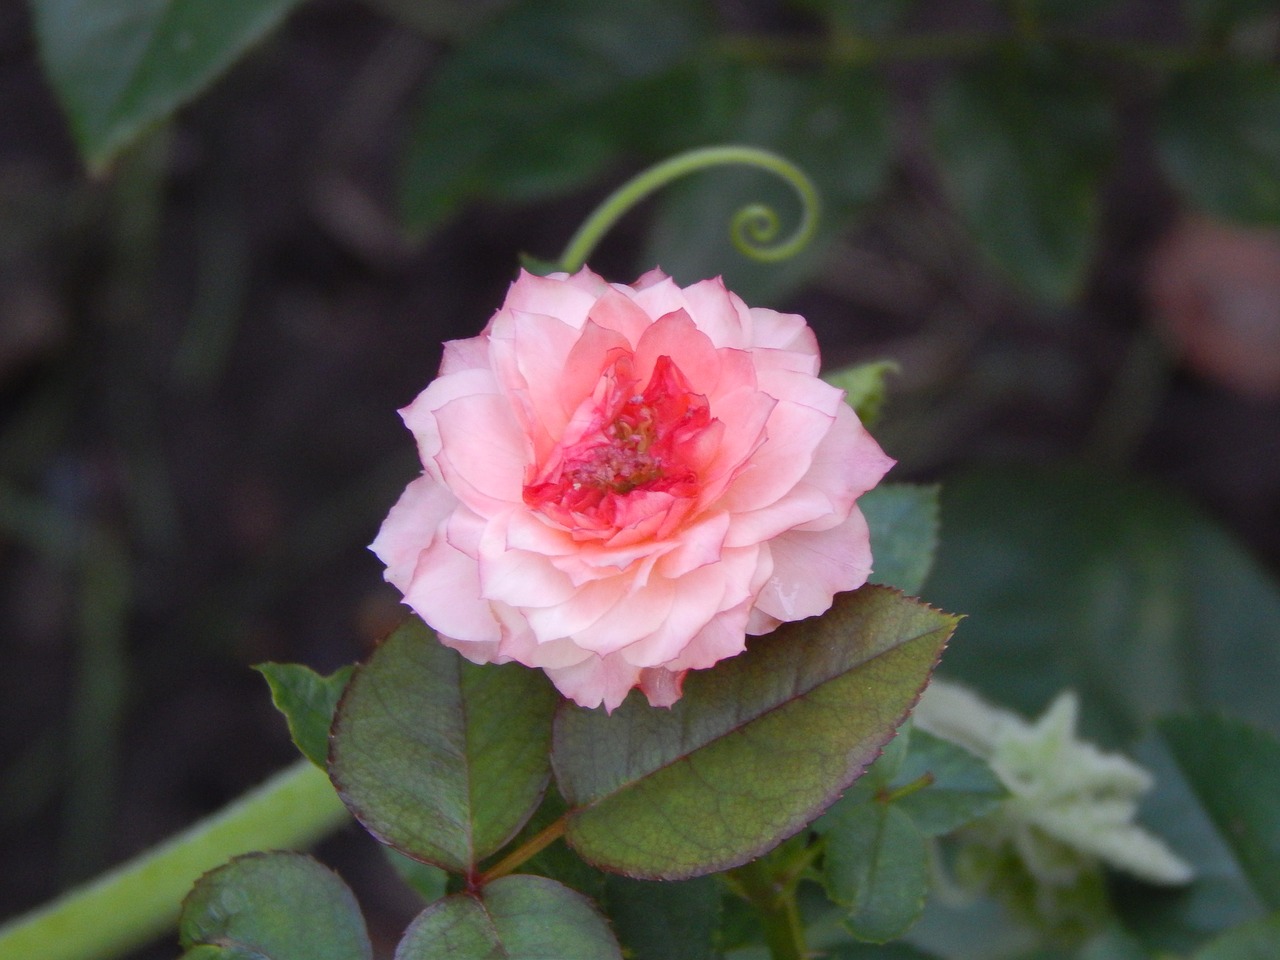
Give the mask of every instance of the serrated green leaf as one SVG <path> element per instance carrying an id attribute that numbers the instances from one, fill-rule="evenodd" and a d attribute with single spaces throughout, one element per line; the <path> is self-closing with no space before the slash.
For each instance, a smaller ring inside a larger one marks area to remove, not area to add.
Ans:
<path id="1" fill-rule="evenodd" d="M 757 67 L 721 70 L 703 97 L 702 110 L 688 110 L 680 126 L 692 146 L 718 141 L 744 143 L 776 151 L 805 171 L 813 180 L 822 198 L 823 208 L 817 235 L 806 249 L 787 261 L 764 265 L 738 252 L 729 239 L 733 214 L 750 203 L 764 203 L 777 211 L 782 238 L 799 219 L 797 200 L 791 187 L 760 171 L 716 168 L 682 180 L 663 191 L 640 261 L 644 270 L 656 263 L 683 284 L 718 275 L 750 304 L 771 303 L 813 274 L 831 240 L 853 220 L 886 183 L 891 156 L 889 104 L 882 80 L 872 72 L 849 69 L 802 75 Z"/>
<path id="2" fill-rule="evenodd" d="M 469 871 L 484 857 L 500 848 L 536 809 L 547 783 L 551 716 L 558 698 L 543 673 L 514 664 L 478 667 L 442 645 L 419 619 L 411 618 L 380 645 L 368 661 L 358 668 L 338 709 L 332 736 L 330 775 L 345 803 L 376 838 L 412 857 L 462 874 Z"/>
<path id="3" fill-rule="evenodd" d="M 293 742 L 308 759 L 323 770 L 326 766 L 328 751 L 328 734 L 338 702 L 355 668 L 346 665 L 327 676 L 322 676 L 302 664 L 262 663 L 254 667 L 268 681 L 274 705 L 285 716 Z"/>
<path id="4" fill-rule="evenodd" d="M 1091 258 L 1097 215 L 1097 192 L 1109 161 L 1110 117 L 1104 97 L 1086 72 L 1052 60 L 992 60 L 958 72 L 940 86 L 932 110 L 933 141 L 948 193 L 982 250 L 1028 292 L 1055 303 L 1069 300 L 1080 288 Z"/>
<path id="5" fill-rule="evenodd" d="M 858 504 L 870 528 L 873 562 L 870 581 L 898 588 L 912 596 L 919 593 L 932 567 L 938 544 L 939 508 L 939 489 L 936 485 L 882 484 L 859 498 Z"/>
<path id="6" fill-rule="evenodd" d="M 926 836 L 940 836 L 951 832 L 994 809 L 1008 794 L 985 762 L 962 748 L 918 729 L 912 729 L 906 757 L 889 787 L 890 792 L 917 782 L 923 777 L 929 777 L 929 784 L 896 800 L 894 805 L 910 816 L 916 827 Z"/>
<path id="7" fill-rule="evenodd" d="M 900 373 L 900 365 L 893 361 L 876 361 L 843 368 L 823 374 L 823 380 L 846 392 L 846 400 L 854 409 L 864 426 L 871 427 L 877 422 L 887 393 L 886 379 L 889 374 Z"/>
<path id="8" fill-rule="evenodd" d="M 1219 62 L 1185 72 L 1167 87 L 1160 106 L 1156 136 L 1160 159 L 1175 184 L 1196 206 L 1220 216 L 1252 223 L 1280 224 L 1280 69 L 1273 65 Z"/>
<path id="9" fill-rule="evenodd" d="M 924 838 L 907 814 L 894 804 L 875 801 L 845 808 L 819 822 L 825 841 L 822 865 L 823 884 L 832 900 L 849 908 L 847 926 L 858 939 L 879 943 L 898 938 L 907 931 L 923 911 L 928 882 L 927 852 Z"/>
<path id="10" fill-rule="evenodd" d="M 611 715 L 565 705 L 556 716 L 552 762 L 561 792 L 571 807 L 565 839 L 590 863 L 638 878 L 681 879 L 743 864 L 809 823 L 849 785 L 888 740 L 922 689 L 957 620 L 885 588 L 869 586 L 840 596 L 824 616 L 790 624 L 754 641 L 746 653 L 686 677 L 683 697 L 669 710 L 655 710 L 634 693 Z"/>
<path id="11" fill-rule="evenodd" d="M 501 14 L 454 53 L 428 88 L 405 155 L 402 203 L 406 223 L 417 232 L 434 228 L 466 201 L 478 198 L 529 199 L 577 185 L 600 172 L 614 159 L 628 135 L 626 114 L 619 102 L 630 89 L 678 65 L 705 33 L 700 7 L 675 0 L 654 0 L 602 5 L 583 0 L 526 0 Z"/>
<path id="12" fill-rule="evenodd" d="M 428 907 L 408 928 L 394 955 L 395 960 L 537 960 L 621 960 L 622 954 L 607 924 L 587 899 L 554 881 L 541 877 L 514 875 L 495 880 L 476 894 L 456 894 Z"/>
<path id="13" fill-rule="evenodd" d="M 311 858 L 301 854 L 278 852 L 246 854 L 202 876 L 184 902 L 179 927 L 180 942 L 193 960 L 372 960 L 372 949 L 357 902 L 349 889 L 334 873 Z M 213 954 L 201 946 L 220 948 Z"/>
<path id="14" fill-rule="evenodd" d="M 1263 919 L 1243 924 L 1224 933 L 1192 955 L 1191 960 L 1274 960 L 1280 950 L 1280 912 Z"/>
<path id="15" fill-rule="evenodd" d="M 1134 748 L 1134 755 L 1154 777 L 1156 787 L 1143 798 L 1139 818 L 1157 835 L 1166 839 L 1171 848 L 1195 870 L 1191 884 L 1172 890 L 1140 887 L 1127 889 L 1125 897 L 1116 900 L 1126 926 L 1149 948 L 1158 954 L 1166 951 L 1186 956 L 1206 940 L 1234 926 L 1264 916 L 1265 910 L 1219 829 L 1204 808 L 1160 732 L 1154 730 Z"/>
<path id="16" fill-rule="evenodd" d="M 708 876 L 685 881 L 665 882 L 641 881 L 611 874 L 606 881 L 606 911 L 622 944 L 632 960 L 712 960 L 716 955 L 714 943 L 719 924 L 723 889 L 719 881 Z"/>
<path id="17" fill-rule="evenodd" d="M 1180 770 L 1233 853 L 1259 898 L 1272 909 L 1280 908 L 1280 776 L 1280 740 L 1240 722 L 1205 713 L 1168 718 L 1158 725 Z"/>
<path id="18" fill-rule="evenodd" d="M 100 170 L 136 137 L 193 98 L 284 19 L 299 0 L 222 0 L 216 3 L 192 0 L 31 0 L 43 65 L 69 118 L 76 145 L 91 168 Z"/>
<path id="19" fill-rule="evenodd" d="M 1180 497 L 1157 485 L 1121 480 L 1066 464 L 1048 468 L 993 468 L 973 470 L 949 480 L 942 491 L 947 528 L 930 581 L 930 599 L 970 615 L 947 662 L 949 674 L 1007 707 L 1035 715 L 1064 688 L 1076 688 L 1087 707 L 1082 726 L 1087 737 L 1115 746 L 1137 735 L 1146 723 L 1162 714 L 1196 705 L 1221 707 L 1268 730 L 1280 731 L 1280 632 L 1280 590 L 1239 544 Z"/>

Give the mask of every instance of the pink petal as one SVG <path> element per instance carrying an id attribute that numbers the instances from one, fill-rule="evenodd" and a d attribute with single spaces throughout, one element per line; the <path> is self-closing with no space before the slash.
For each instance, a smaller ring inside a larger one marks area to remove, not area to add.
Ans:
<path id="1" fill-rule="evenodd" d="M 682 293 L 687 309 L 699 327 L 717 347 L 748 348 L 755 345 L 749 334 L 748 318 L 745 306 L 738 298 L 731 295 L 719 277 L 702 281 L 685 288 Z"/>
<path id="2" fill-rule="evenodd" d="M 523 503 L 523 477 L 532 454 L 526 441 L 519 431 L 505 398 L 487 394 L 461 397 L 444 405 L 435 414 L 442 445 L 436 461 L 446 481 L 461 500 L 482 516 L 491 516 Z"/>
<path id="3" fill-rule="evenodd" d="M 751 323 L 753 335 L 752 342 L 754 346 L 794 351 L 818 357 L 819 350 L 816 336 L 801 315 L 782 313 L 766 308 L 747 308 Z"/>
<path id="4" fill-rule="evenodd" d="M 637 344 L 646 330 L 652 323 L 655 315 L 650 314 L 633 300 L 629 288 L 621 287 L 611 289 L 602 295 L 589 311 L 589 319 L 605 329 L 617 332 L 624 337 L 630 346 Z"/>
<path id="5" fill-rule="evenodd" d="M 444 522 L 458 505 L 457 498 L 440 482 L 429 476 L 421 476 L 410 483 L 387 516 L 370 548 L 386 566 L 385 579 L 404 592 L 411 580 L 421 552 L 436 536 L 441 535 Z"/>
<path id="6" fill-rule="evenodd" d="M 504 309 L 555 316 L 562 322 L 579 329 L 585 321 L 588 313 L 605 286 L 604 281 L 587 269 L 574 277 L 567 277 L 563 274 L 541 277 L 522 270 L 510 288 L 503 304 Z"/>
<path id="7" fill-rule="evenodd" d="M 639 683 L 641 670 L 615 656 L 602 658 L 594 656 L 576 665 L 558 669 L 551 668 L 546 671 L 552 681 L 562 694 L 584 707 L 592 708 L 602 705 L 610 713 L 620 705 L 630 691 Z"/>
<path id="8" fill-rule="evenodd" d="M 815 616 L 829 609 L 835 593 L 854 589 L 865 583 L 871 568 L 869 532 L 861 511 L 855 507 L 843 524 L 829 530 L 814 532 L 788 532 L 770 541 L 769 547 L 773 560 L 773 574 L 759 596 L 756 605 L 761 612 L 784 622 Z"/>
<path id="9" fill-rule="evenodd" d="M 659 358 L 665 356 L 672 360 L 694 393 L 705 395 L 713 390 L 719 382 L 721 370 L 720 356 L 711 340 L 697 328 L 687 314 L 681 310 L 663 316 L 647 327 L 636 346 L 635 355 L 635 372 L 641 384 L 648 383 Z"/>
<path id="10" fill-rule="evenodd" d="M 422 553 L 410 584 L 404 592 L 404 601 L 436 631 L 462 641 L 492 643 L 500 639 L 499 624 L 481 594 L 478 564 L 444 538 L 437 538 Z"/>

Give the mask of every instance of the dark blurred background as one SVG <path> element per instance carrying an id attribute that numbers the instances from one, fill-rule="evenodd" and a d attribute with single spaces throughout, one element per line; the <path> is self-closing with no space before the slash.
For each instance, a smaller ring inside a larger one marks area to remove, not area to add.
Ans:
<path id="1" fill-rule="evenodd" d="M 0 3 L 0 629 L 7 663 L 0 686 L 0 917 L 24 910 L 216 809 L 297 756 L 251 663 L 299 660 L 325 672 L 362 656 L 401 614 L 367 545 L 400 489 L 418 470 L 411 440 L 395 415 L 434 375 L 442 340 L 475 334 L 501 299 L 522 251 L 552 258 L 595 202 L 646 159 L 627 153 L 587 184 L 540 201 L 474 203 L 420 242 L 407 240 L 395 208 L 401 149 L 422 85 L 492 7 L 312 0 L 165 127 L 152 131 L 99 177 L 86 175 L 39 61 L 26 6 Z M 803 312 L 818 332 L 828 365 L 891 357 L 901 365 L 877 436 L 899 463 L 897 479 L 944 480 L 962 466 L 991 459 L 1096 464 L 1170 484 L 1222 522 L 1274 572 L 1280 569 L 1280 239 L 1193 213 L 1153 157 L 1149 92 L 1119 76 L 1112 156 L 1101 185 L 1095 239 L 1077 293 L 1053 305 L 1028 292 L 979 251 L 950 204 L 924 131 L 926 93 L 950 67 L 946 58 L 889 64 L 882 71 L 892 103 L 888 174 L 802 275 L 763 289 L 755 303 Z M 415 902 L 353 828 L 322 848 L 362 895 L 378 943 L 393 943 Z M 1090 29 L 1094 38 L 1177 45 L 1190 29 L 1176 2 L 1126 2 Z M 729 0 L 713 5 L 722 32 L 778 38 L 813 30 L 797 4 Z M 918 3 L 906 32 L 1008 30 L 1008 14 L 980 0 Z M 620 281 L 638 276 L 656 217 L 652 204 L 627 219 L 592 259 L 594 269 Z M 138 957 L 173 956 L 168 943 Z"/>

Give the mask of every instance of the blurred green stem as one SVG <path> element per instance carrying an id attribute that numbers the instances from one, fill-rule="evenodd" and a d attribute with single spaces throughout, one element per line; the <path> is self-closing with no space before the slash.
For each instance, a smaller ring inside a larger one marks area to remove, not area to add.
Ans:
<path id="1" fill-rule="evenodd" d="M 762 203 L 750 204 L 737 211 L 731 223 L 731 234 L 735 247 L 746 256 L 764 262 L 780 261 L 795 255 L 811 240 L 816 230 L 820 206 L 817 190 L 804 172 L 781 156 L 759 148 L 737 145 L 727 145 L 692 150 L 679 154 L 640 173 L 613 192 L 588 218 L 570 240 L 558 262 L 560 269 L 572 273 L 580 269 L 604 235 L 626 213 L 651 194 L 677 179 L 712 167 L 724 165 L 753 166 L 777 175 L 794 188 L 802 204 L 801 219 L 795 229 L 787 238 L 774 242 L 780 225 L 776 211 Z"/>
<path id="2" fill-rule="evenodd" d="M 255 850 L 308 847 L 346 821 L 347 813 L 324 772 L 302 760 L 217 813 L 166 842 L 39 909 L 0 926 L 0 957 L 27 960 L 107 960 L 129 951 L 164 933 L 176 923 L 181 901 L 197 878 L 234 856 Z"/>
<path id="3" fill-rule="evenodd" d="M 798 873 L 790 870 L 779 872 L 772 854 L 729 871 L 723 878 L 732 891 L 752 905 L 758 915 L 772 960 L 807 960 L 809 953 L 805 937 L 805 929 L 800 917 L 796 897 Z"/>

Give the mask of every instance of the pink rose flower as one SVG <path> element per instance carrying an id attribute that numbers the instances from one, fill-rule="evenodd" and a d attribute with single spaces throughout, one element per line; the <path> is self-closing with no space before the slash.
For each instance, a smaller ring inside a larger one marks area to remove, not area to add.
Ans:
<path id="1" fill-rule="evenodd" d="M 401 414 L 416 439 L 425 473 L 405 489 L 371 548 L 387 566 L 386 577 L 445 643 L 476 663 L 515 661 L 544 670 L 562 693 L 584 706 L 614 708 L 638 685 L 654 706 L 668 706 L 679 699 L 683 675 L 742 652 L 747 634 L 766 634 L 781 623 L 822 614 L 837 593 L 863 585 L 871 569 L 869 533 L 855 499 L 875 485 L 892 465 L 837 390 L 820 379 L 817 339 L 800 316 L 747 306 L 717 278 L 683 288 L 657 270 L 630 285 L 611 284 L 585 268 L 573 276 L 521 274 L 480 336 L 446 343 L 439 375 Z"/>

